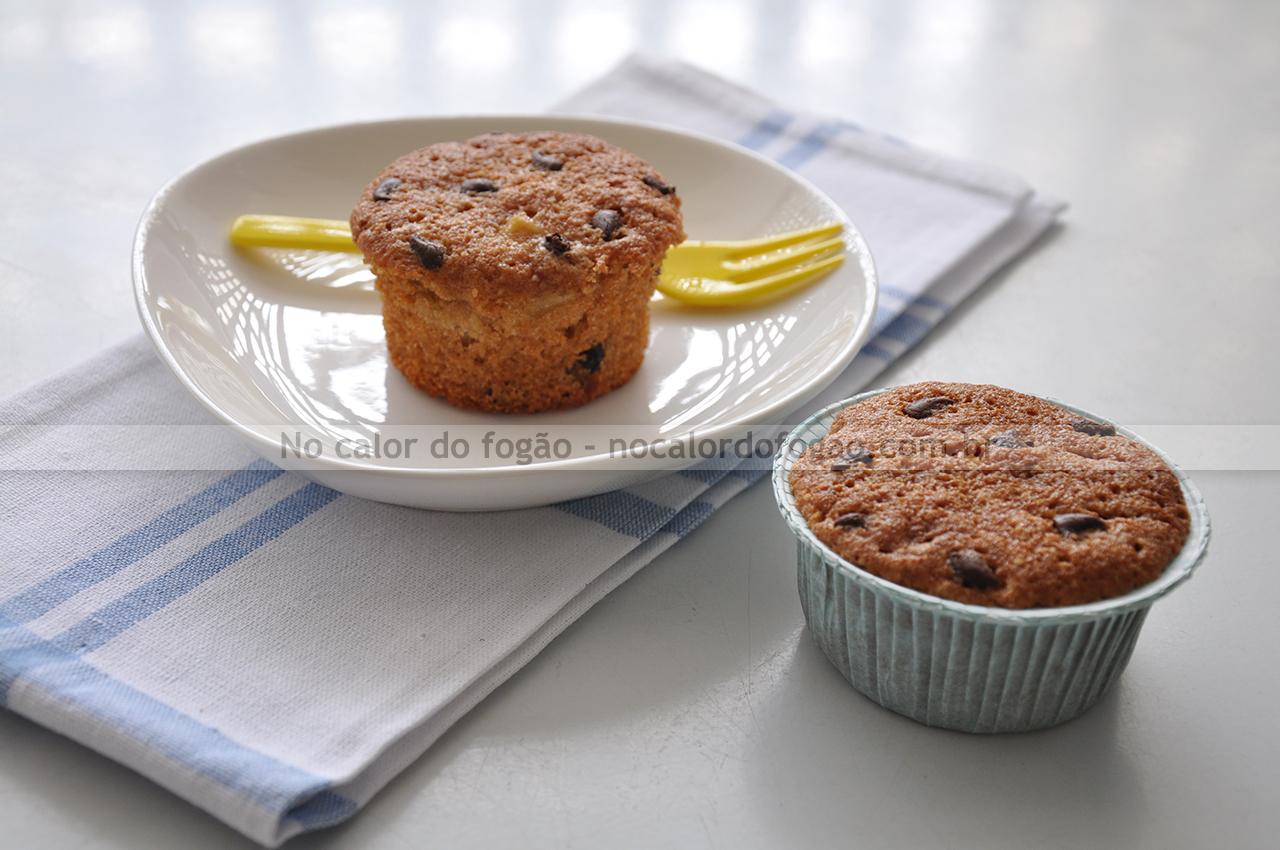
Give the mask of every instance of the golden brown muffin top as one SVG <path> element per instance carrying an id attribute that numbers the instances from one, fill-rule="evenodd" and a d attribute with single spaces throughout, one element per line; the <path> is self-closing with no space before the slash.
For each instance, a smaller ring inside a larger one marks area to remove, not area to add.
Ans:
<path id="1" fill-rule="evenodd" d="M 893 389 L 841 411 L 824 440 L 807 449 L 793 467 L 790 480 L 798 508 L 817 537 L 845 559 L 882 578 L 928 594 L 972 604 L 1024 609 L 1089 603 L 1122 595 L 1157 578 L 1182 547 L 1189 529 L 1189 516 L 1177 479 L 1154 451 L 1099 424 L 1037 398 L 994 386 L 928 382 Z"/>
<path id="2" fill-rule="evenodd" d="M 590 135 L 546 131 L 515 134 L 495 133 L 460 142 L 439 143 L 410 153 L 390 164 L 369 185 L 350 216 L 354 239 L 373 268 L 416 279 L 440 297 L 481 303 L 495 299 L 590 291 L 594 280 L 623 270 L 641 277 L 654 271 L 668 248 L 684 239 L 678 194 L 654 168 L 630 153 Z"/>

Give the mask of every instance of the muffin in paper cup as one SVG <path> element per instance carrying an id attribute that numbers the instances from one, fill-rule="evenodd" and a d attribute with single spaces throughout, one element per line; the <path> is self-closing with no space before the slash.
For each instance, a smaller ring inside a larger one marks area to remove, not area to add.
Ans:
<path id="1" fill-rule="evenodd" d="M 1210 535 L 1209 518 L 1201 496 L 1187 475 L 1155 448 L 1120 425 L 1061 402 L 1045 400 L 1085 419 L 1114 426 L 1116 432 L 1152 450 L 1164 461 L 1180 485 L 1190 520 L 1187 537 L 1180 551 L 1155 580 L 1119 597 L 1066 607 L 1014 609 L 967 604 L 926 594 L 878 577 L 845 560 L 816 536 L 797 507 L 790 480 L 792 467 L 806 448 L 825 437 L 840 411 L 883 393 L 876 390 L 830 405 L 797 426 L 774 461 L 773 486 L 779 509 L 797 538 L 799 595 L 809 631 L 821 650 L 855 688 L 879 704 L 927 725 L 977 733 L 1028 731 L 1053 726 L 1080 715 L 1098 701 L 1126 667 L 1151 604 L 1185 581 L 1205 556 Z"/>

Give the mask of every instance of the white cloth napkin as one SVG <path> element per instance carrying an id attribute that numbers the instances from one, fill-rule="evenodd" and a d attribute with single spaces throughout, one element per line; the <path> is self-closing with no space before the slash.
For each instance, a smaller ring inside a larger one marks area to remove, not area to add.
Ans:
<path id="1" fill-rule="evenodd" d="M 201 450 L 210 472 L 155 470 L 153 459 L 181 451 L 181 434 L 208 430 L 208 420 L 139 337 L 0 403 L 0 535 L 6 560 L 0 571 L 0 703 L 139 771 L 264 845 L 343 820 L 580 614 L 753 481 L 760 471 L 700 467 L 636 487 L 550 507 L 488 514 L 435 513 L 379 504 L 341 495 L 256 459 L 232 434 L 219 431 Z M 634 58 L 558 108 L 661 121 L 738 141 L 797 169 L 836 199 L 865 232 L 883 282 L 873 341 L 815 407 L 855 392 L 1000 266 L 1029 246 L 1063 208 L 1009 174 L 933 155 L 830 118 L 797 113 L 692 67 Z"/>

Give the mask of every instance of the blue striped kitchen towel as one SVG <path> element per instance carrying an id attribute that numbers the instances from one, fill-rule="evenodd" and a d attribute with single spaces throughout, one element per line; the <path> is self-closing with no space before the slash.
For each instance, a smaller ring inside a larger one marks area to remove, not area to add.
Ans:
<path id="1" fill-rule="evenodd" d="M 348 818 L 465 713 L 599 599 L 760 476 L 758 472 L 707 465 L 616 492 L 549 507 L 489 514 L 437 513 L 374 503 L 336 493 L 257 459 L 185 394 L 141 336 L 0 403 L 0 545 L 0 704 L 128 765 L 266 846 Z M 692 67 L 634 58 L 560 106 L 565 110 L 656 120 L 736 140 L 794 167 L 840 202 L 865 231 L 884 286 L 873 340 L 826 395 L 831 400 L 857 391 L 992 272 L 1028 247 L 1062 209 L 1008 174 L 928 154 L 835 120 L 796 113 Z M 184 470 L 165 469 L 154 459 L 180 454 L 189 460 Z"/>

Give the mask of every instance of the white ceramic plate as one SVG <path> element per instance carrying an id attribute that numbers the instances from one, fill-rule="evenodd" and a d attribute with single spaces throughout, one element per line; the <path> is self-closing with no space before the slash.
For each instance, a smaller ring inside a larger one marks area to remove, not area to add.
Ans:
<path id="1" fill-rule="evenodd" d="M 163 359 L 193 396 L 266 459 L 346 493 L 404 505 L 451 510 L 518 508 L 604 492 L 726 452 L 773 454 L 776 423 L 826 386 L 852 359 L 868 334 L 876 300 L 875 272 L 865 242 L 840 209 L 814 186 L 765 158 L 718 140 L 653 125 L 590 118 L 539 115 L 416 119 L 341 126 L 273 139 L 227 153 L 182 173 L 159 192 L 144 214 L 135 239 L 133 266 L 136 298 L 143 324 Z M 228 225 L 237 214 L 253 212 L 345 219 L 368 181 L 397 156 L 426 145 L 490 131 L 570 130 L 595 134 L 648 160 L 681 192 L 687 234 L 702 239 L 748 238 L 838 219 L 845 222 L 848 258 L 838 271 L 799 294 L 749 309 L 708 311 L 657 298 L 653 303 L 650 346 L 642 369 L 627 385 L 579 409 L 534 415 L 485 414 L 457 409 L 413 389 L 387 361 L 378 298 L 357 255 L 234 249 L 228 241 Z"/>

